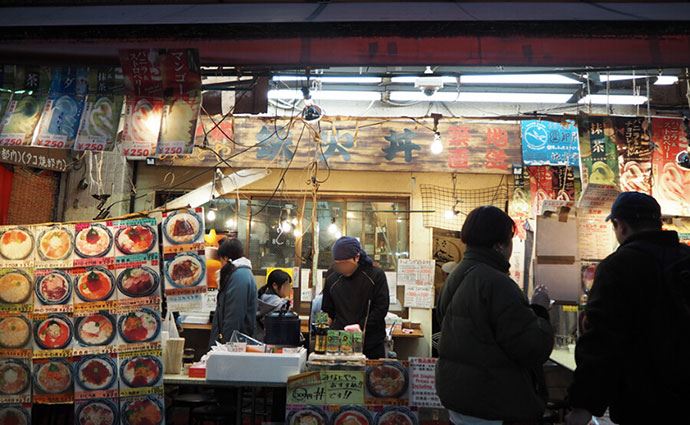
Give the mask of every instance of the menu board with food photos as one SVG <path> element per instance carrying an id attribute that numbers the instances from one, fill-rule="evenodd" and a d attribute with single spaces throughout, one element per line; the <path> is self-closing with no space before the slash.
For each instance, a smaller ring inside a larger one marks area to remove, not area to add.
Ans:
<path id="1" fill-rule="evenodd" d="M 75 225 L 75 244 L 74 251 L 76 255 L 73 263 L 75 267 L 98 266 L 107 266 L 114 263 L 114 248 L 112 228 L 112 222 L 102 222 L 98 223 L 79 223 Z"/>
<path id="2" fill-rule="evenodd" d="M 119 424 L 119 402 L 118 398 L 93 398 L 89 399 L 77 400 L 75 403 L 75 424 L 97 424 L 114 425 Z"/>
<path id="3" fill-rule="evenodd" d="M 369 360 L 366 367 L 365 382 L 366 392 L 365 396 L 367 404 L 376 405 L 407 405 L 409 401 L 410 380 L 408 371 L 409 363 L 392 360 Z"/>
<path id="4" fill-rule="evenodd" d="M 33 403 L 40 403 L 51 404 L 58 403 L 70 403 L 74 401 L 73 380 L 73 364 L 66 358 L 43 358 L 33 360 L 33 379 L 34 383 L 33 394 Z"/>
<path id="5" fill-rule="evenodd" d="M 116 354 L 102 354 L 98 355 L 90 355 L 75 357 L 73 358 L 74 370 L 74 390 L 75 400 L 79 400 L 101 398 L 115 398 L 119 396 L 118 373 L 118 360 Z"/>
<path id="6" fill-rule="evenodd" d="M 148 395 L 127 397 L 121 397 L 120 401 L 121 423 L 130 425 L 139 424 L 154 424 L 163 425 L 165 422 L 164 397 L 159 394 L 152 394 Z"/>
<path id="7" fill-rule="evenodd" d="M 120 423 L 122 405 L 127 407 L 133 423 L 163 417 L 161 345 L 160 341 L 161 319 L 160 309 L 162 280 L 159 274 L 161 256 L 158 241 L 158 228 L 156 219 L 143 218 L 109 222 L 0 227 L 0 405 L 0 417 L 20 423 L 32 413 L 21 403 L 74 403 L 76 423 Z"/>
<path id="8" fill-rule="evenodd" d="M 27 402 L 26 403 L 4 404 L 0 404 L 0 423 L 3 424 L 31 425 L 31 403 Z"/>
<path id="9" fill-rule="evenodd" d="M 29 227 L 21 226 L 4 226 L 0 228 L 0 264 L 3 267 L 15 266 L 13 267 L 32 267 L 34 259 L 34 248 L 35 240 L 33 231 Z"/>
<path id="10" fill-rule="evenodd" d="M 0 268 L 0 312 L 30 312 L 32 308 L 33 269 L 27 268 L 16 268 L 11 267 L 7 268 Z"/>
<path id="11" fill-rule="evenodd" d="M 115 235 L 115 257 L 116 283 L 118 294 L 118 305 L 122 307 L 150 305 L 160 305 L 160 292 L 161 280 L 159 275 L 160 265 L 160 259 L 157 227 L 155 219 L 143 218 L 144 219 L 125 220 L 114 223 Z"/>
<path id="12" fill-rule="evenodd" d="M 165 284 L 165 291 L 168 308 L 174 311 L 188 311 L 202 308 L 203 295 L 206 291 L 206 265 L 204 253 L 204 225 L 202 208 L 195 209 L 185 209 L 163 214 L 162 230 L 163 234 L 163 269 Z"/>
<path id="13" fill-rule="evenodd" d="M 150 350 L 119 354 L 120 388 L 120 396 L 124 397 L 154 394 L 163 394 L 163 367 L 160 350 Z"/>

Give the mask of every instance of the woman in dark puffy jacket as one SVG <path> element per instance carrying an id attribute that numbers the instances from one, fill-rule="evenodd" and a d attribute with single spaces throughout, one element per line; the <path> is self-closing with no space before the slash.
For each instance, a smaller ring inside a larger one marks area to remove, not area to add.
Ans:
<path id="1" fill-rule="evenodd" d="M 442 331 L 436 376 L 438 394 L 445 407 L 451 412 L 451 420 L 457 425 L 536 424 L 543 414 L 545 407 L 539 388 L 543 381 L 541 369 L 549 357 L 554 344 L 554 337 L 548 314 L 550 299 L 544 287 L 537 288 L 530 304 L 519 287 L 509 276 L 509 270 L 515 224 L 507 214 L 494 206 L 477 208 L 469 214 L 463 226 L 461 238 L 468 247 L 462 261 L 449 276 L 441 296 L 438 308 L 439 317 L 442 322 Z"/>

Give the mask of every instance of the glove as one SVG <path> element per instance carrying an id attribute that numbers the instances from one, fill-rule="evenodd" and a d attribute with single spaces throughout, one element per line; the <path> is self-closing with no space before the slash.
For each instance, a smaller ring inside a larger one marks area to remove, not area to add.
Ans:
<path id="1" fill-rule="evenodd" d="M 541 306 L 547 310 L 551 308 L 552 301 L 549 296 L 547 288 L 543 285 L 541 285 L 536 287 L 532 296 L 530 304 Z"/>

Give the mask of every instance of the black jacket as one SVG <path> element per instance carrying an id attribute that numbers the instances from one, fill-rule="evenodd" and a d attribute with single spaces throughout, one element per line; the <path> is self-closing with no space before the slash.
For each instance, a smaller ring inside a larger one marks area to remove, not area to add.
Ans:
<path id="1" fill-rule="evenodd" d="M 657 423 L 688 423 L 687 404 L 690 400 L 690 378 L 688 374 L 690 358 L 678 359 L 683 351 L 677 343 L 685 343 L 686 351 L 690 335 L 678 339 L 678 328 L 683 324 L 676 320 L 665 320 L 673 302 L 660 288 L 663 282 L 662 271 L 679 258 L 690 255 L 690 248 L 680 244 L 677 233 L 656 231 L 639 234 L 631 238 L 598 266 L 593 285 L 585 312 L 585 329 L 576 346 L 577 367 L 569 393 L 570 404 L 574 407 L 587 409 L 592 415 L 601 416 L 609 407 L 611 419 L 618 424 Z"/>
<path id="2" fill-rule="evenodd" d="M 357 324 L 364 330 L 367 311 L 369 309 L 368 319 L 365 332 L 364 349 L 365 354 L 380 348 L 384 344 L 386 332 L 385 319 L 389 309 L 389 292 L 385 272 L 379 268 L 365 265 L 358 268 L 352 276 L 347 277 L 332 270 L 327 271 L 326 283 L 323 292 L 322 310 L 333 320 L 332 329 L 342 330 L 345 326 Z"/>
<path id="3" fill-rule="evenodd" d="M 509 262 L 496 251 L 482 248 L 469 248 L 460 264 L 449 276 L 441 296 L 438 312 L 442 325 L 442 331 L 436 377 L 437 392 L 445 408 L 464 414 L 490 420 L 519 421 L 539 420 L 546 406 L 537 389 L 542 367 L 552 351 L 554 337 L 546 309 L 535 306 L 531 308 L 525 296 L 516 283 L 508 276 Z"/>

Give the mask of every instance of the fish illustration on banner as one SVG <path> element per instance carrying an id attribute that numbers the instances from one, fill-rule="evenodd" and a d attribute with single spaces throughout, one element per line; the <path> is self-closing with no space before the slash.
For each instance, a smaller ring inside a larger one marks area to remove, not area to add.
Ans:
<path id="1" fill-rule="evenodd" d="M 523 158 L 524 164 L 533 166 L 544 165 L 551 165 L 558 166 L 563 165 L 575 167 L 579 167 L 579 153 L 578 130 L 575 120 L 566 120 L 562 122 L 539 120 L 523 120 L 521 124 L 521 131 Z"/>

